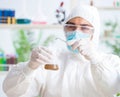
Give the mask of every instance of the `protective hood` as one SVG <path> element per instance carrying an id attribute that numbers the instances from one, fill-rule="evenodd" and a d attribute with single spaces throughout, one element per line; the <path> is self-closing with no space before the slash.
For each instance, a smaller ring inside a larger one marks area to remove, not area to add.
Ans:
<path id="1" fill-rule="evenodd" d="M 94 27 L 94 31 L 93 40 L 92 40 L 96 45 L 97 46 L 99 41 L 100 29 L 100 21 L 99 14 L 97 10 L 98 9 L 93 6 L 87 5 L 81 4 L 83 5 L 80 5 L 74 8 L 66 19 L 65 23 L 69 21 L 71 19 L 76 17 L 80 17 L 86 20 Z"/>

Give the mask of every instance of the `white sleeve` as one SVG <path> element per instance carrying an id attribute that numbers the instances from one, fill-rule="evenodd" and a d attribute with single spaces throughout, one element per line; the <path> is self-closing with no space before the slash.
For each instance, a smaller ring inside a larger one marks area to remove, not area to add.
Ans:
<path id="1" fill-rule="evenodd" d="M 32 97 L 37 96 L 39 91 L 37 83 L 34 77 L 35 71 L 35 70 L 30 69 L 27 64 L 28 63 L 19 63 L 21 64 L 17 64 L 15 67 L 14 66 L 8 74 L 4 81 L 3 85 L 3 89 L 7 96 L 8 97 L 19 97 L 24 95 L 26 97 Z M 35 92 L 32 91 L 36 90 L 35 91 Z M 30 91 L 29 92 L 29 93 L 26 92 Z M 32 96 L 33 95 L 35 96 Z"/>
<path id="2" fill-rule="evenodd" d="M 108 93 L 110 95 L 116 94 L 116 93 L 120 92 L 120 58 L 118 56 L 114 55 L 103 55 L 102 57 L 101 55 L 101 60 L 99 56 L 95 56 L 99 58 L 98 60 L 100 60 L 95 62 L 95 63 L 93 62 L 91 66 L 93 78 L 96 84 L 102 92 Z"/>

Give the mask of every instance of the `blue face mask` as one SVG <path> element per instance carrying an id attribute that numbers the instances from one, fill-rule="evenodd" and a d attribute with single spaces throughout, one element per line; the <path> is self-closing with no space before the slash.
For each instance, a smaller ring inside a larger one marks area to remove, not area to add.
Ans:
<path id="1" fill-rule="evenodd" d="M 73 31 L 75 32 L 67 32 L 66 34 L 66 38 L 67 42 L 71 41 L 72 40 L 77 40 L 85 38 L 89 38 L 90 35 L 88 34 L 86 34 L 82 32 L 78 31 Z M 76 54 L 80 52 L 76 49 L 74 50 L 71 49 L 73 48 L 69 45 L 68 44 L 67 48 L 74 53 L 76 53 Z"/>

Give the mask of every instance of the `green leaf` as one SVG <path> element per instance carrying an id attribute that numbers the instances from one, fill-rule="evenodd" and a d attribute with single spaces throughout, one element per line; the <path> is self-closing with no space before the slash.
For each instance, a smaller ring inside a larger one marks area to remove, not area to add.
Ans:
<path id="1" fill-rule="evenodd" d="M 44 40 L 43 46 L 48 46 L 49 43 L 54 41 L 55 36 L 53 35 L 50 36 L 49 35 L 45 41 Z"/>

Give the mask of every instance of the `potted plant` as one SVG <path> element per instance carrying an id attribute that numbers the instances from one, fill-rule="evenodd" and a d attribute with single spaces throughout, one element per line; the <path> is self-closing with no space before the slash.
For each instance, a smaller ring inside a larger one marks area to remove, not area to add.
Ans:
<path id="1" fill-rule="evenodd" d="M 43 35 L 44 34 L 40 32 L 39 35 L 39 36 L 36 42 L 32 42 L 34 41 L 30 40 L 31 38 L 32 35 L 33 37 L 33 32 L 29 31 L 26 31 L 21 29 L 17 34 L 17 39 L 13 41 L 13 44 L 16 52 L 18 56 L 18 62 L 23 62 L 28 60 L 30 55 L 30 53 L 32 49 L 33 48 L 39 44 L 44 46 L 48 46 L 50 42 L 51 43 L 53 40 L 54 42 L 54 35 L 51 35 L 46 38 L 42 43 L 41 40 L 41 39 Z"/>

